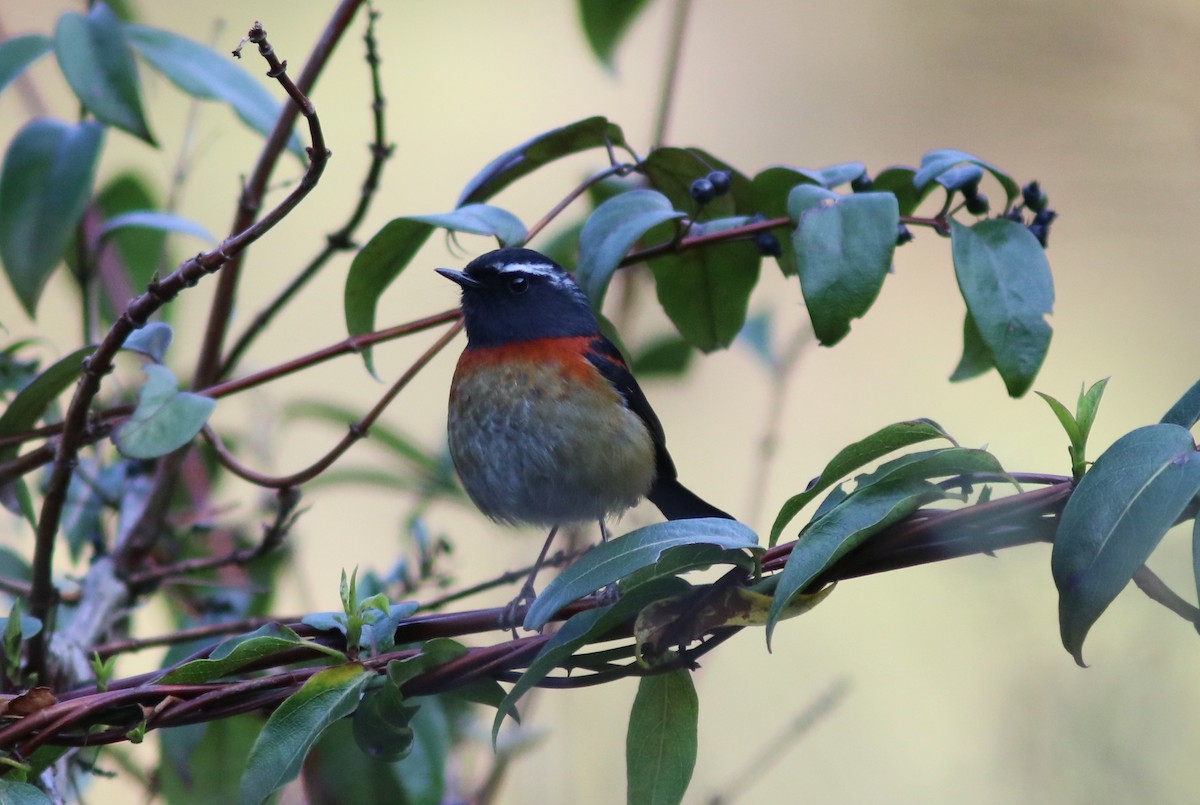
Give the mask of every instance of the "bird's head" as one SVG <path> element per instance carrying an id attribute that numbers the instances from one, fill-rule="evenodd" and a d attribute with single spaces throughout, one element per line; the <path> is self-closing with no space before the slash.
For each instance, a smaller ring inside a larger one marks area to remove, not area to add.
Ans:
<path id="1" fill-rule="evenodd" d="M 435 271 L 459 285 L 462 290 L 461 302 L 469 343 L 474 347 L 488 347 L 535 339 L 592 335 L 598 332 L 597 322 L 586 297 L 570 275 L 553 261 L 536 251 L 520 248 L 504 248 L 487 253 L 471 261 L 463 271 L 439 268 Z"/>

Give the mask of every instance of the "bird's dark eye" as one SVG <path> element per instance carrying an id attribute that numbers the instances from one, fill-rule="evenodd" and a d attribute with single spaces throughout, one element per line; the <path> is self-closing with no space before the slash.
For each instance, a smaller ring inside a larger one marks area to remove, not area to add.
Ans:
<path id="1" fill-rule="evenodd" d="M 529 278 L 522 276 L 514 276 L 508 279 L 508 288 L 511 293 L 516 294 L 521 294 L 528 290 L 529 286 Z"/>

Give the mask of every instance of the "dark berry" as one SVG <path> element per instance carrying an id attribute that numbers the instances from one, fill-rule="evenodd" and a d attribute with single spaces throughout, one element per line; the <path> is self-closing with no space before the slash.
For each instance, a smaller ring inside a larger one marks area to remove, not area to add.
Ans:
<path id="1" fill-rule="evenodd" d="M 1036 214 L 1033 223 L 1041 225 L 1048 227 L 1057 216 L 1055 211 L 1048 209 L 1040 209 Z"/>
<path id="2" fill-rule="evenodd" d="M 899 246 L 906 244 L 914 239 L 914 235 L 905 224 L 899 224 L 897 231 L 896 245 Z"/>
<path id="3" fill-rule="evenodd" d="M 867 192 L 871 190 L 873 186 L 873 179 L 865 172 L 860 175 L 851 181 L 850 185 L 853 192 L 858 193 Z"/>
<path id="4" fill-rule="evenodd" d="M 1005 212 L 1001 217 L 1017 223 L 1023 223 L 1023 219 L 1021 211 L 1015 207 Z"/>
<path id="5" fill-rule="evenodd" d="M 985 194 L 977 192 L 966 197 L 966 208 L 968 212 L 974 215 L 983 215 L 987 213 L 990 207 L 989 200 Z"/>
<path id="6" fill-rule="evenodd" d="M 1022 188 L 1022 195 L 1025 206 L 1032 211 L 1036 213 L 1040 212 L 1045 209 L 1047 202 L 1046 194 L 1042 191 L 1037 181 L 1033 181 Z"/>
<path id="7" fill-rule="evenodd" d="M 710 182 L 716 196 L 722 196 L 729 192 L 731 185 L 731 174 L 727 171 L 713 171 L 705 178 Z"/>
<path id="8" fill-rule="evenodd" d="M 779 257 L 782 253 L 782 247 L 777 237 L 769 231 L 761 231 L 755 234 L 755 244 L 760 254 L 765 256 L 774 257 Z"/>
<path id="9" fill-rule="evenodd" d="M 690 194 L 697 204 L 704 205 L 713 199 L 716 195 L 716 191 L 712 182 L 706 178 L 699 178 L 692 182 L 690 188 Z"/>
<path id="10" fill-rule="evenodd" d="M 1028 226 L 1030 233 L 1034 235 L 1043 248 L 1046 248 L 1048 237 L 1048 226 L 1036 223 L 1033 223 Z"/>

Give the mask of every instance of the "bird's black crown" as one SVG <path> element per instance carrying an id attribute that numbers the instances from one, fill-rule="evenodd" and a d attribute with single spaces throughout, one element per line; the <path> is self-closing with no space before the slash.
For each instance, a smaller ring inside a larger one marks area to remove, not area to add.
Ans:
<path id="1" fill-rule="evenodd" d="M 587 299 L 570 274 L 553 261 L 536 251 L 520 248 L 507 248 L 490 252 L 475 259 L 461 272 L 439 269 L 439 273 L 462 286 L 462 306 L 470 347 L 489 347 L 534 339 L 591 335 L 598 332 L 597 322 Z"/>

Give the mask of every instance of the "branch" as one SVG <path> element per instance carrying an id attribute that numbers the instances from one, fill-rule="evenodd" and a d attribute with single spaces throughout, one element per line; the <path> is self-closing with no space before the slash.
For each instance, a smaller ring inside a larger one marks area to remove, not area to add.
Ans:
<path id="1" fill-rule="evenodd" d="M 295 208 L 317 183 L 327 161 L 328 153 L 317 117 L 311 102 L 296 89 L 281 71 L 276 77 L 303 111 L 308 121 L 312 142 L 309 165 L 301 182 L 282 202 L 258 222 L 230 236 L 214 249 L 190 259 L 161 281 L 152 281 L 144 294 L 133 300 L 116 320 L 96 350 L 84 361 L 82 373 L 64 419 L 63 429 L 47 484 L 36 535 L 29 612 L 46 626 L 30 642 L 29 665 L 43 680 L 47 680 L 46 645 L 50 611 L 54 602 L 54 590 L 51 576 L 54 544 L 68 487 L 87 425 L 90 405 L 98 392 L 103 378 L 112 368 L 114 356 L 132 332 L 145 324 L 153 313 L 209 274 L 216 272 L 266 233 Z M 256 25 L 252 34 L 266 44 L 262 27 Z"/>
<path id="2" fill-rule="evenodd" d="M 212 429 L 206 425 L 201 432 L 215 452 L 218 459 L 233 474 L 249 482 L 262 487 L 279 489 L 298 486 L 308 482 L 323 472 L 339 458 L 355 443 L 366 436 L 370 428 L 400 391 L 461 331 L 463 324 L 460 320 L 452 326 L 409 367 L 383 396 L 377 404 L 357 423 L 351 425 L 343 439 L 323 457 L 305 469 L 285 477 L 271 477 L 250 469 L 240 464 Z"/>
<path id="3" fill-rule="evenodd" d="M 368 24 L 364 39 L 366 47 L 366 61 L 370 70 L 373 99 L 371 106 L 373 116 L 374 136 L 370 145 L 371 159 L 357 205 L 341 228 L 327 236 L 325 247 L 251 322 L 229 351 L 221 365 L 219 375 L 223 377 L 229 374 L 252 344 L 290 300 L 312 280 L 336 253 L 354 249 L 353 236 L 369 209 L 377 189 L 384 164 L 394 151 L 394 146 L 387 143 L 385 128 L 385 104 L 382 93 L 379 68 L 380 62 L 374 32 L 375 22 L 379 15 L 374 9 L 368 8 Z"/>
<path id="4" fill-rule="evenodd" d="M 218 281 L 193 382 L 194 387 L 208 386 L 219 380 L 219 368 L 222 345 L 235 300 L 241 265 L 240 255 L 232 255 L 227 268 Z M 230 231 L 240 231 L 250 227 L 257 215 L 271 175 L 284 150 L 298 113 L 304 111 L 304 107 L 288 106 L 282 109 L 274 127 L 264 146 L 254 170 L 244 188 Z M 342 0 L 322 34 L 295 84 L 283 74 L 284 65 L 278 62 L 272 63 L 269 75 L 287 83 L 285 87 L 294 98 L 310 91 L 363 0 Z M 275 54 L 266 52 L 260 47 L 260 53 L 269 60 Z M 314 139 L 313 149 L 318 148 Z"/>

